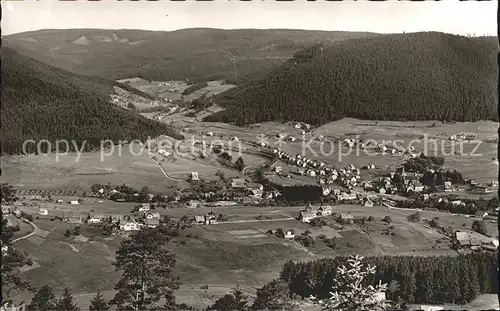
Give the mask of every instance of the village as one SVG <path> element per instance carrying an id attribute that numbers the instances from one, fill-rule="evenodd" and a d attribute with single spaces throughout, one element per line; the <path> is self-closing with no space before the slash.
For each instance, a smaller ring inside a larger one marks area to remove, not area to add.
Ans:
<path id="1" fill-rule="evenodd" d="M 380 154 L 398 155 L 407 161 L 392 170 L 370 163 L 357 167 L 352 163 L 339 167 L 299 154 L 292 155 L 279 148 L 271 148 L 272 143 L 243 139 L 234 135 L 228 137 L 229 142 L 237 141 L 245 146 L 241 159 L 251 152 L 265 155 L 267 160 L 258 166 L 244 167 L 242 176 L 227 179 L 223 171 L 214 171 L 218 179 L 207 179 L 198 172 L 192 172 L 179 181 L 188 183 L 187 187 L 173 189 L 169 195 L 150 192 L 147 187 L 139 190 L 123 185 L 93 185 L 86 193 L 69 193 L 29 190 L 20 190 L 17 206 L 3 207 L 4 215 L 10 214 L 21 217 L 56 220 L 79 226 L 91 226 L 103 228 L 106 235 L 125 235 L 145 227 L 157 227 L 172 218 L 180 222 L 185 226 L 235 224 L 246 222 L 271 224 L 285 218 L 315 227 L 319 223 L 318 219 L 332 220 L 345 226 L 360 222 L 365 223 L 373 215 L 389 210 L 401 210 L 419 213 L 426 211 L 444 213 L 482 222 L 495 223 L 498 210 L 497 200 L 484 198 L 499 186 L 496 180 L 486 184 L 464 179 L 459 172 L 444 172 L 441 168 L 443 159 L 425 156 L 412 147 L 394 148 L 380 144 L 366 144 L 361 138 L 338 139 L 345 148 L 369 148 Z M 431 229 L 442 233 L 455 242 L 449 245 L 455 249 L 484 250 L 491 251 L 498 241 L 495 237 L 484 237 L 473 230 L 465 231 L 462 227 L 454 230 L 434 224 Z M 295 214 L 274 219 L 267 216 L 249 217 L 242 215 L 228 217 L 224 211 L 229 208 L 248 207 L 265 210 L 271 207 L 287 208 Z M 231 148 L 220 144 L 210 146 L 211 141 L 199 140 L 190 144 L 203 147 L 205 158 L 211 155 L 231 167 L 231 154 L 235 153 Z M 153 145 L 151 158 L 158 163 L 177 160 L 175 151 L 160 145 Z M 274 235 L 284 239 L 303 241 L 291 224 Z M 302 123 L 296 123 L 292 126 L 303 135 L 311 135 L 312 126 Z M 295 142 L 295 136 L 279 133 L 271 138 L 277 141 Z M 350 206 L 354 211 L 364 207 L 363 215 L 356 216 L 345 208 Z M 205 131 L 202 136 L 222 138 L 220 133 Z M 112 212 L 107 212 L 107 208 L 98 207 L 113 205 Z M 320 144 L 325 138 L 319 135 L 316 139 Z M 343 211 L 337 212 L 338 207 L 342 207 Z"/>

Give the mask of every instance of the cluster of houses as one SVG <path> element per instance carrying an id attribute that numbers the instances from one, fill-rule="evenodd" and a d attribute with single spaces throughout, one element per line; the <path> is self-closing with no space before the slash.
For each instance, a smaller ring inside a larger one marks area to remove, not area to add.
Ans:
<path id="1" fill-rule="evenodd" d="M 388 153 L 394 155 L 409 155 L 412 157 L 417 157 L 418 155 L 414 146 L 405 147 L 399 146 L 387 146 L 382 144 L 378 144 L 375 149 L 376 149 L 379 153 L 384 154 Z"/>
<path id="2" fill-rule="evenodd" d="M 367 191 L 374 191 L 380 194 L 394 194 L 398 192 L 407 193 L 413 192 L 420 193 L 425 190 L 425 186 L 420 182 L 421 174 L 412 172 L 405 172 L 404 167 L 400 167 L 394 172 L 389 173 L 387 176 L 381 177 L 377 180 L 379 181 L 375 183 L 369 182 L 371 181 L 362 182 L 361 186 Z"/>
<path id="3" fill-rule="evenodd" d="M 115 231 L 134 231 L 139 230 L 144 227 L 154 228 L 160 226 L 160 213 L 153 210 L 152 211 L 149 203 L 142 203 L 137 210 L 138 212 L 136 216 L 128 215 L 106 215 L 102 213 L 92 213 L 85 217 L 78 213 L 68 212 L 62 213 L 62 221 L 73 224 L 93 224 L 95 225 L 107 223 L 113 225 Z M 44 216 L 50 216 L 51 213 L 45 208 L 40 208 L 39 215 Z"/>
<path id="4" fill-rule="evenodd" d="M 332 215 L 333 211 L 331 206 L 315 206 L 309 205 L 299 213 L 298 220 L 305 223 L 310 223 L 313 219 Z M 348 223 L 353 223 L 354 219 L 353 215 L 349 213 L 341 213 L 339 217 L 344 221 Z"/>
<path id="5" fill-rule="evenodd" d="M 472 140 L 476 140 L 477 138 L 478 137 L 474 134 L 470 134 L 458 133 L 460 134 L 455 134 L 450 136 L 448 139 L 452 141 L 459 141 Z"/>
<path id="6" fill-rule="evenodd" d="M 216 214 L 211 211 L 210 212 L 204 215 L 196 215 L 194 218 L 194 222 L 198 224 L 203 224 L 207 225 L 212 224 L 216 224 L 220 221 L 219 220 Z"/>
<path id="7" fill-rule="evenodd" d="M 259 183 L 252 182 L 242 178 L 234 178 L 231 182 L 231 187 L 234 189 L 238 189 L 246 194 L 246 196 L 251 198 L 258 199 L 271 199 L 279 197 L 282 194 L 276 190 L 264 191 L 263 185 Z"/>

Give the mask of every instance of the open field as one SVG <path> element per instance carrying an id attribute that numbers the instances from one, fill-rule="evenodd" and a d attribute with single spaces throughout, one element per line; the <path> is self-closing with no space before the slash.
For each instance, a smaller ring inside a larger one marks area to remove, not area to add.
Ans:
<path id="1" fill-rule="evenodd" d="M 112 151 L 85 153 L 80 155 L 76 153 L 69 153 L 58 157 L 54 154 L 30 156 L 8 156 L 2 157 L 2 163 L 4 170 L 2 181 L 8 182 L 21 189 L 65 190 L 80 191 L 89 191 L 91 185 L 98 183 L 103 184 L 110 182 L 114 185 L 126 184 L 137 189 L 147 186 L 154 192 L 165 192 L 173 185 L 179 185 L 179 181 L 166 178 L 155 161 L 151 159 L 146 148 L 141 153 L 138 144 L 121 146 L 121 152 L 118 146 Z M 225 168 L 215 160 L 215 156 L 211 155 L 205 160 L 199 158 L 195 159 L 189 156 L 179 157 L 174 161 L 167 161 L 161 162 L 160 156 L 156 155 L 165 171 L 175 179 L 186 180 L 190 172 L 199 172 L 200 177 L 207 179 L 219 179 L 215 174 L 218 170 L 224 171 L 227 177 L 237 177 L 243 175 L 233 169 Z M 242 154 L 248 165 L 264 163 L 265 160 L 256 156 Z"/>
<path id="2" fill-rule="evenodd" d="M 97 198 L 83 197 L 85 198 L 69 196 L 53 196 L 52 198 L 54 202 L 34 201 L 31 203 L 37 203 L 37 206 L 33 207 L 27 206 L 19 206 L 20 209 L 25 212 L 37 216 L 40 208 L 45 208 L 48 212 L 47 218 L 52 218 L 56 216 L 60 217 L 67 216 L 75 216 L 80 215 L 85 217 L 89 214 L 93 214 L 93 213 L 113 216 L 131 212 L 140 203 L 124 202 L 115 202 L 111 200 L 102 200 Z M 84 200 L 78 205 L 72 205 L 68 203 L 68 201 L 82 199 Z M 65 203 L 54 203 L 58 200 L 63 200 Z M 159 209 L 158 211 L 160 212 L 165 209 Z"/>
<path id="3" fill-rule="evenodd" d="M 153 166 L 154 162 L 149 157 L 146 151 L 139 155 L 135 156 L 131 154 L 128 146 L 122 146 L 121 156 L 117 146 L 113 154 L 101 157 L 101 152 L 84 153 L 80 155 L 76 153 L 70 153 L 66 155 L 60 155 L 59 160 L 55 154 L 30 156 L 18 156 L 2 157 L 2 164 L 3 168 L 2 181 L 8 182 L 21 189 L 47 189 L 89 191 L 91 185 L 98 183 L 103 184 L 110 182 L 114 185 L 125 184 L 139 189 L 143 186 L 148 186 L 158 192 L 165 191 L 170 183 L 165 178 L 158 167 Z"/>
<path id="4" fill-rule="evenodd" d="M 127 79 L 119 80 L 119 82 L 126 83 L 133 87 L 151 95 L 157 96 L 162 98 L 174 100 L 181 100 L 183 91 L 189 87 L 185 81 L 150 81 L 150 82 L 140 78 L 134 78 L 132 79 Z M 229 84 L 225 84 L 220 81 L 209 81 L 207 86 L 188 95 L 184 96 L 183 100 L 190 101 L 201 96 L 206 93 L 209 95 L 215 95 L 235 87 L 235 85 Z"/>

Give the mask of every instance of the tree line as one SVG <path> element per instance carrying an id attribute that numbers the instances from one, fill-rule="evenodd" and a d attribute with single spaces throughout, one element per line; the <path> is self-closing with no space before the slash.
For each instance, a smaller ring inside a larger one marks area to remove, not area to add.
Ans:
<path id="1" fill-rule="evenodd" d="M 214 101 L 227 109 L 206 117 L 206 121 L 234 123 L 241 125 L 271 121 L 302 121 L 315 125 L 319 125 L 345 117 L 386 120 L 431 120 L 456 121 L 497 120 L 496 108 L 497 104 L 495 83 L 496 79 L 496 58 L 497 42 L 492 38 L 473 38 L 433 32 L 425 33 L 396 34 L 344 40 L 326 48 L 318 45 L 295 54 L 294 58 L 278 68 L 274 69 L 264 78 L 246 83 L 216 96 Z"/>
<path id="2" fill-rule="evenodd" d="M 420 257 L 400 256 L 366 257 L 364 263 L 377 267 L 376 274 L 365 279 L 367 284 L 384 283 L 392 284 L 387 294 L 389 299 L 396 301 L 400 299 L 408 303 L 426 304 L 439 303 L 458 303 L 463 304 L 469 302 L 481 294 L 498 293 L 497 260 L 496 254 L 484 253 L 475 253 L 454 257 Z M 288 285 L 291 294 L 295 294 L 302 297 L 316 296 L 322 298 L 327 297 L 338 272 L 336 268 L 346 263 L 347 257 L 337 257 L 306 262 L 289 262 L 285 264 L 280 274 L 280 279 Z"/>

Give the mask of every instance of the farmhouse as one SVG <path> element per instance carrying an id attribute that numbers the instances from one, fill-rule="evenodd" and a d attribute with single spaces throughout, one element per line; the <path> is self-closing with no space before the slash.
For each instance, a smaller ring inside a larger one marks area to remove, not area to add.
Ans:
<path id="1" fill-rule="evenodd" d="M 245 188 L 246 186 L 246 181 L 244 179 L 236 178 L 232 180 L 231 185 L 234 188 Z"/>
<path id="2" fill-rule="evenodd" d="M 105 216 L 100 214 L 92 214 L 88 220 L 87 218 L 87 223 L 91 224 L 100 223 L 101 223 L 102 220 L 105 219 Z"/>
<path id="3" fill-rule="evenodd" d="M 199 176 L 198 172 L 191 172 L 190 177 L 191 180 L 195 181 L 200 180 L 199 177 Z"/>
<path id="4" fill-rule="evenodd" d="M 200 207 L 201 203 L 200 201 L 196 200 L 190 200 L 187 205 L 187 208 L 196 208 Z"/>
<path id="5" fill-rule="evenodd" d="M 457 242 L 459 246 L 464 247 L 470 246 L 469 236 L 467 232 L 456 232 L 455 235 L 456 242 Z"/>
<path id="6" fill-rule="evenodd" d="M 120 225 L 120 230 L 125 231 L 135 231 L 140 230 L 139 225 L 137 223 L 129 221 L 130 222 L 125 222 L 125 223 Z"/>
<path id="7" fill-rule="evenodd" d="M 287 239 L 294 239 L 295 237 L 295 233 L 293 229 L 289 229 L 291 230 L 286 230 L 285 233 L 284 238 Z"/>
<path id="8" fill-rule="evenodd" d="M 195 221 L 196 223 L 205 224 L 205 216 L 203 215 L 196 215 L 195 217 Z"/>
<path id="9" fill-rule="evenodd" d="M 38 201 L 42 200 L 42 196 L 40 195 L 29 195 L 31 196 L 26 196 L 25 199 L 28 200 L 38 200 Z"/>
<path id="10" fill-rule="evenodd" d="M 328 216 L 332 214 L 332 207 L 330 206 L 321 206 L 318 210 L 318 214 L 320 214 L 322 216 Z"/>
<path id="11" fill-rule="evenodd" d="M 23 213 L 22 212 L 22 211 L 16 208 L 12 213 L 16 216 L 16 217 L 21 218 Z"/>
<path id="12" fill-rule="evenodd" d="M 146 219 L 160 219 L 160 213 L 158 212 L 149 212 L 144 214 L 145 218 Z"/>
<path id="13" fill-rule="evenodd" d="M 282 172 L 282 167 L 280 166 L 275 166 L 273 169 L 273 171 L 277 173 Z"/>
<path id="14" fill-rule="evenodd" d="M 484 217 L 488 216 L 488 213 L 484 211 L 478 211 L 475 213 L 475 217 L 481 219 L 485 218 Z"/>
<path id="15" fill-rule="evenodd" d="M 45 208 L 40 208 L 39 211 L 39 215 L 43 215 L 44 216 L 48 215 L 48 210 Z"/>
<path id="16" fill-rule="evenodd" d="M 366 197 L 364 200 L 364 201 L 363 205 L 367 207 L 372 207 L 374 206 L 373 202 L 370 198 Z"/>
<path id="17" fill-rule="evenodd" d="M 265 187 L 261 184 L 260 183 L 248 182 L 246 186 L 248 190 L 263 190 L 264 188 Z"/>
<path id="18" fill-rule="evenodd" d="M 160 221 L 159 218 L 146 218 L 144 222 L 147 227 L 151 228 L 155 228 L 159 226 L 160 225 Z"/>
<path id="19" fill-rule="evenodd" d="M 446 192 L 450 192 L 454 190 L 451 183 L 452 182 L 446 181 L 444 183 L 444 191 Z"/>
<path id="20" fill-rule="evenodd" d="M 341 213 L 340 215 L 340 219 L 346 222 L 347 223 L 352 223 L 354 219 L 353 215 L 349 213 Z"/>
<path id="21" fill-rule="evenodd" d="M 324 187 L 322 188 L 323 196 L 327 196 L 331 193 L 332 189 L 331 187 Z"/>
<path id="22" fill-rule="evenodd" d="M 63 218 L 63 222 L 64 221 L 69 223 L 80 224 L 83 222 L 83 217 L 81 216 L 67 216 Z"/>
<path id="23" fill-rule="evenodd" d="M 249 195 L 250 197 L 258 199 L 262 198 L 263 194 L 263 190 L 259 189 L 251 189 L 250 191 L 251 193 Z"/>
<path id="24" fill-rule="evenodd" d="M 301 222 L 308 223 L 313 219 L 316 218 L 316 212 L 314 211 L 301 211 L 299 215 L 299 219 Z"/>
<path id="25" fill-rule="evenodd" d="M 346 194 L 348 193 L 342 193 L 337 196 L 337 200 L 342 201 L 340 202 L 353 201 L 357 199 L 357 195 L 354 193 Z"/>

